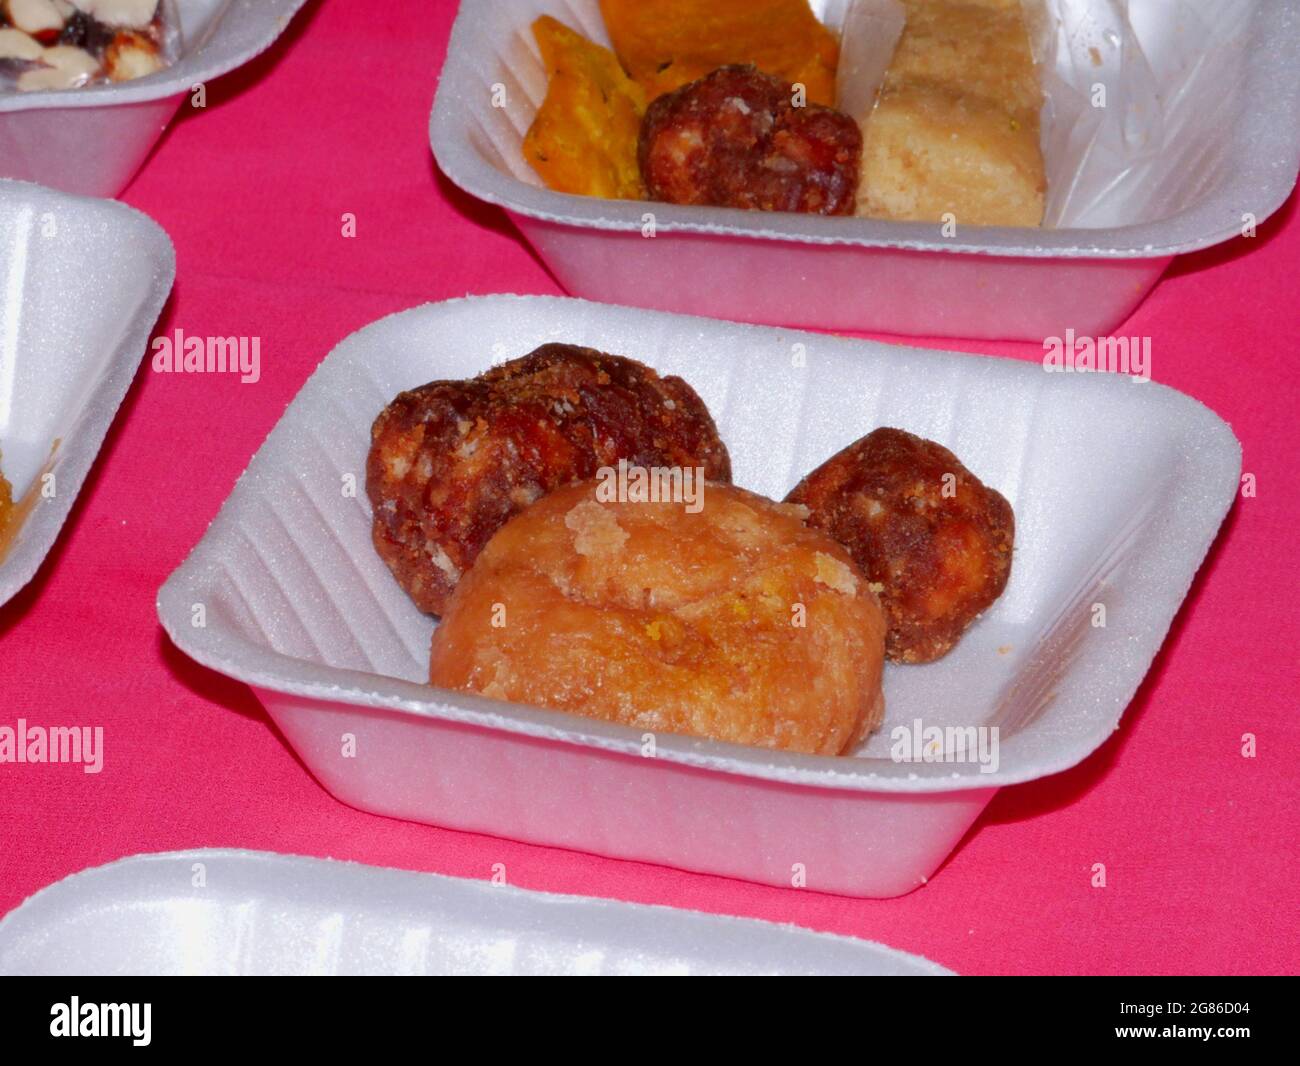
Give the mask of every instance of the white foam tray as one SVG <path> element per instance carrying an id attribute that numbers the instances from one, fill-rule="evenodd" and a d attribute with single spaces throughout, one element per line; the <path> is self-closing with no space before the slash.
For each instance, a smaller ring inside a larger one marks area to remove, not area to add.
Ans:
<path id="1" fill-rule="evenodd" d="M 33 491 L 36 501 L 0 563 L 0 605 L 7 601 L 32 578 L 59 534 L 141 360 L 152 329 L 173 285 L 175 256 L 167 235 L 148 217 L 117 203 L 71 196 L 29 184 L 0 180 L 0 468 L 13 487 L 15 500 Z M 53 496 L 43 494 L 45 474 L 52 475 Z"/>
<path id="2" fill-rule="evenodd" d="M 1247 41 L 1225 61 L 1234 91 L 1215 120 L 1222 130 L 1187 165 L 1205 170 L 1206 181 L 1185 184 L 1184 196 L 1161 215 L 1136 224 L 1094 229 L 960 228 L 955 237 L 944 236 L 937 225 L 615 201 L 561 194 L 544 188 L 522 156 L 521 141 L 546 93 L 546 75 L 529 27 L 539 14 L 551 14 L 603 44 L 608 42 L 596 0 L 462 0 L 430 121 L 431 147 L 444 174 L 470 194 L 504 208 L 559 281 L 574 295 L 607 302 L 770 324 L 908 334 L 1039 340 L 1073 329 L 1080 335 L 1105 336 L 1121 324 L 1155 284 L 1173 256 L 1223 242 L 1241 233 L 1246 211 L 1262 223 L 1288 198 L 1300 166 L 1300 0 L 1247 0 L 1258 8 Z M 1174 55 L 1203 56 L 1215 51 L 1213 0 L 1195 0 L 1207 20 L 1173 18 L 1174 0 L 1129 0 L 1134 21 L 1155 64 Z M 843 0 L 811 0 L 819 16 L 844 8 Z M 492 107 L 492 85 L 507 89 L 507 107 Z M 655 215 L 656 237 L 642 236 L 647 211 Z M 1209 34 L 1199 50 L 1186 39 L 1193 32 Z"/>
<path id="3" fill-rule="evenodd" d="M 381 320 L 346 339 L 312 375 L 238 483 L 201 542 L 160 591 L 159 618 L 177 645 L 197 661 L 250 684 L 309 769 L 337 797 L 363 811 L 786 886 L 800 864 L 812 889 L 866 897 L 903 894 L 934 872 L 999 786 L 1036 778 L 1077 764 L 1111 733 L 1156 652 L 1237 489 L 1241 451 L 1229 428 L 1201 404 L 1166 387 L 1103 375 L 1052 375 L 1033 364 L 927 351 L 554 298 L 496 296 L 429 305 Z M 684 737 L 659 736 L 656 758 L 644 758 L 639 730 L 425 686 L 433 621 L 413 607 L 372 548 L 364 476 L 371 421 L 397 392 L 437 378 L 464 378 L 549 341 L 568 341 L 630 356 L 690 381 L 707 403 L 731 452 L 736 483 L 777 499 L 824 459 L 878 425 L 898 426 L 951 446 L 975 474 L 1008 496 L 1018 517 L 1015 563 L 1007 591 L 951 655 L 934 664 L 886 669 L 886 726 L 850 758 L 795 755 Z M 998 725 L 1000 769 L 988 775 L 972 764 L 894 762 L 889 730 L 918 718 L 928 725 Z M 1090 626 L 1097 601 L 1108 608 L 1105 629 Z M 344 734 L 356 737 L 356 758 L 344 757 Z"/>
<path id="4" fill-rule="evenodd" d="M 67 192 L 102 197 L 116 197 L 132 179 L 180 105 L 197 85 L 206 83 L 242 65 L 270 47 L 307 0 L 176 0 L 183 39 L 183 53 L 177 62 L 161 72 L 129 82 L 91 86 L 75 90 L 31 92 L 0 91 L 0 176 L 41 183 Z"/>
<path id="5" fill-rule="evenodd" d="M 321 859 L 232 850 L 197 850 L 136 856 L 73 875 L 35 894 L 0 922 L 0 974 L 12 976 L 153 975 L 835 975 L 936 976 L 951 973 L 925 959 L 864 940 L 815 933 L 794 926 L 607 900 L 536 892 L 505 885 Z"/>

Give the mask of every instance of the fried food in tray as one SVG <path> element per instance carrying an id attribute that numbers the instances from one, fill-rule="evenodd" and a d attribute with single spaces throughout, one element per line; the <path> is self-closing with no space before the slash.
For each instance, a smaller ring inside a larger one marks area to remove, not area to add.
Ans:
<path id="1" fill-rule="evenodd" d="M 865 216 L 901 220 L 939 222 L 950 212 L 961 225 L 1041 225 L 1046 193 L 1045 165 L 1040 145 L 1040 113 L 1043 96 L 1022 11 L 1017 0 L 904 0 L 907 20 L 873 111 L 864 118 L 864 155 L 857 213 Z"/>
<path id="2" fill-rule="evenodd" d="M 645 192 L 637 160 L 637 141 L 646 103 L 645 91 L 624 73 L 613 53 L 578 34 L 548 15 L 532 24 L 549 77 L 547 95 L 525 137 L 523 147 L 525 157 L 550 188 L 569 193 L 613 198 L 644 199 Z"/>
<path id="3" fill-rule="evenodd" d="M 432 641 L 430 683 L 610 721 L 651 732 L 686 733 L 724 741 L 813 754 L 840 755 L 883 720 L 881 680 L 885 623 L 876 597 L 844 548 L 802 521 L 802 511 L 729 486 L 707 483 L 697 511 L 678 502 L 600 502 L 598 482 L 585 482 L 553 492 L 499 529 L 456 588 Z"/>
<path id="4" fill-rule="evenodd" d="M 808 102 L 834 106 L 839 45 L 835 35 L 818 21 L 806 0 L 600 0 L 602 16 L 617 55 L 630 75 L 644 86 L 650 100 L 699 79 L 722 66 L 751 64 L 787 82 L 805 85 Z"/>
<path id="5" fill-rule="evenodd" d="M 550 491 L 593 476 L 622 459 L 642 467 L 701 467 L 710 481 L 730 482 L 730 459 L 705 404 L 683 379 L 661 376 L 637 361 L 572 345 L 549 344 L 468 381 L 436 381 L 398 395 L 375 420 L 367 468 L 367 490 L 373 509 L 373 538 L 376 549 L 415 603 L 424 611 L 441 614 L 452 591 L 495 532 L 515 514 Z"/>
<path id="6" fill-rule="evenodd" d="M 906 23 L 879 88 L 865 114 L 835 112 L 840 41 L 813 14 L 806 0 L 602 0 L 601 10 L 614 54 L 547 18 L 535 26 L 551 80 L 546 100 L 525 140 L 524 154 L 549 187 L 561 191 L 693 205 L 976 225 L 1041 226 L 1048 182 L 1039 135 L 1043 93 L 1020 0 L 902 0 Z M 874 71 L 853 67 L 846 85 L 874 77 Z M 640 114 L 637 171 L 633 174 L 631 141 Z M 850 18 L 845 32 L 867 32 Z"/>
<path id="7" fill-rule="evenodd" d="M 881 428 L 856 441 L 803 479 L 786 500 L 809 508 L 809 524 L 827 532 L 846 549 L 880 594 L 888 623 L 886 653 L 891 662 L 924 663 L 943 657 L 957 642 L 973 620 L 1002 594 L 1010 573 L 1014 536 L 1014 515 L 1008 501 L 973 475 L 948 448 L 897 429 Z"/>
<path id="8" fill-rule="evenodd" d="M 419 608 L 442 616 L 431 643 L 430 683 L 506 701 L 563 710 L 652 732 L 680 733 L 801 753 L 844 754 L 883 721 L 882 662 L 924 663 L 946 654 L 1007 585 L 1014 538 L 1014 516 L 1004 497 L 981 483 L 947 448 L 897 429 L 876 429 L 813 471 L 779 504 L 730 485 L 730 460 L 708 409 L 688 384 L 626 358 L 568 344 L 549 344 L 470 380 L 439 381 L 399 394 L 374 421 L 367 471 L 375 548 Z"/>
<path id="9" fill-rule="evenodd" d="M 816 105 L 796 106 L 791 85 L 752 66 L 728 66 L 656 99 L 647 110 L 640 131 L 639 163 L 650 198 L 675 203 L 835 215 L 851 214 L 855 206 L 862 149 L 862 136 L 856 121 L 830 108 Z"/>

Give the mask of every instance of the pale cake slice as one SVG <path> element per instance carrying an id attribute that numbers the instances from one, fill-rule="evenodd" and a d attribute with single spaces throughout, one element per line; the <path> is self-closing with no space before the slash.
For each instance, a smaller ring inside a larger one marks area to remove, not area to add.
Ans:
<path id="1" fill-rule="evenodd" d="M 1039 113 L 1042 95 L 1029 44 L 1028 32 L 1017 0 L 904 0 L 909 18 L 874 109 L 864 123 L 864 157 L 857 213 L 871 217 L 940 223 L 949 213 L 959 225 L 1039 226 L 1043 216 L 1046 180 L 1039 139 Z"/>

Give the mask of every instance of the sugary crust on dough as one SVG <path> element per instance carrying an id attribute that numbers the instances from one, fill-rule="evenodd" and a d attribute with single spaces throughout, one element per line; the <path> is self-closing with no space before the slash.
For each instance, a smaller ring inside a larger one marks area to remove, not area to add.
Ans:
<path id="1" fill-rule="evenodd" d="M 373 539 L 376 549 L 418 607 L 439 614 L 453 588 L 491 537 L 509 518 L 551 490 L 589 477 L 623 459 L 641 466 L 704 467 L 706 478 L 730 481 L 730 459 L 708 411 L 695 391 L 679 377 L 662 377 L 636 361 L 572 345 L 549 344 L 467 381 L 437 381 L 398 395 L 375 420 L 367 469 L 367 488 L 373 509 Z"/>
<path id="2" fill-rule="evenodd" d="M 885 625 L 878 601 L 844 549 L 778 504 L 730 486 L 707 484 L 702 511 L 693 514 L 677 503 L 597 503 L 593 481 L 558 490 L 516 517 L 497 533 L 457 588 L 432 642 L 431 683 L 626 724 L 650 732 L 688 733 L 732 742 L 821 754 L 841 754 L 879 724 L 883 715 L 881 676 Z"/>
<path id="3" fill-rule="evenodd" d="M 888 622 L 887 657 L 899 662 L 928 662 L 947 654 L 974 619 L 1001 595 L 1010 574 L 1014 539 L 1014 515 L 1008 502 L 996 491 L 984 485 L 947 448 L 899 430 L 884 427 L 853 443 L 806 477 L 786 498 L 811 508 L 809 524 L 830 534 L 848 550 L 867 579 L 879 590 Z"/>

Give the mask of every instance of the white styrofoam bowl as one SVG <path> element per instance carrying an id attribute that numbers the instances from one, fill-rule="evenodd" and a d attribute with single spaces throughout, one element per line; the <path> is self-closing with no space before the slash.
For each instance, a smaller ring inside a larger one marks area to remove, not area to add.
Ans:
<path id="1" fill-rule="evenodd" d="M 176 0 L 183 39 L 183 52 L 178 61 L 161 72 L 129 82 L 38 92 L 0 91 L 0 177 L 40 183 L 69 193 L 114 198 L 126 187 L 148 155 L 183 100 L 197 86 L 235 69 L 270 47 L 307 0 Z"/>
<path id="2" fill-rule="evenodd" d="M 117 203 L 68 195 L 34 185 L 0 180 L 0 468 L 13 487 L 15 498 L 31 498 L 31 510 L 0 562 L 0 605 L 30 581 L 53 544 L 75 500 L 146 349 L 150 333 L 171 290 L 175 271 L 175 253 L 165 232 L 145 215 Z"/>
<path id="3" fill-rule="evenodd" d="M 1241 233 L 1246 212 L 1261 223 L 1282 205 L 1295 185 L 1300 157 L 1300 0 L 1259 0 L 1246 44 L 1232 51 L 1233 94 L 1224 102 L 1223 135 L 1213 139 L 1213 180 L 1189 184 L 1185 201 L 1162 217 L 1110 228 L 960 227 L 953 237 L 934 224 L 757 212 L 573 196 L 544 188 L 523 157 L 521 141 L 545 95 L 548 80 L 529 26 L 540 14 L 551 14 L 595 40 L 608 43 L 597 0 L 462 0 L 430 119 L 430 144 L 441 170 L 468 194 L 503 207 L 561 284 L 573 295 L 613 303 L 766 324 L 921 335 L 1032 340 L 1063 336 L 1068 328 L 1083 336 L 1106 336 L 1124 321 L 1157 281 L 1173 256 L 1223 242 Z M 1156 55 L 1185 28 L 1167 16 L 1172 0 L 1131 0 L 1135 18 Z M 493 106 L 493 85 L 506 87 L 506 107 Z M 843 0 L 812 0 L 819 15 Z M 644 237 L 647 212 L 654 216 L 654 237 Z M 1188 166 L 1208 164 L 1198 156 Z"/>
<path id="4" fill-rule="evenodd" d="M 304 762 L 333 795 L 364 811 L 785 886 L 800 866 L 810 889 L 860 896 L 890 896 L 909 891 L 934 872 L 998 788 L 1063 770 L 1085 758 L 1114 730 L 1164 636 L 1237 490 L 1241 450 L 1229 428 L 1204 406 L 1172 389 L 1109 375 L 1053 375 L 1032 364 L 920 350 L 554 298 L 497 296 L 423 306 L 379 321 L 346 339 L 321 363 L 250 464 L 200 543 L 159 592 L 159 618 L 174 642 L 197 661 L 250 684 Z M 850 758 L 797 755 L 679 736 L 659 736 L 654 758 L 643 757 L 639 730 L 426 686 L 432 619 L 416 610 L 373 550 L 364 481 L 371 422 L 396 393 L 433 379 L 469 377 L 548 341 L 566 341 L 629 356 L 689 381 L 707 403 L 730 450 L 737 484 L 777 499 L 834 452 L 878 426 L 894 425 L 939 441 L 1012 502 L 1018 520 L 1015 562 L 1007 591 L 950 655 L 935 664 L 886 669 L 886 725 Z M 997 725 L 1001 738 L 997 773 L 972 764 L 894 762 L 889 730 L 920 718 L 929 726 Z M 1106 605 L 1105 627 L 1093 627 L 1097 602 Z"/>
<path id="5" fill-rule="evenodd" d="M 0 921 L 0 974 L 14 976 L 135 975 L 830 975 L 941 976 L 951 972 L 925 959 L 869 941 L 812 932 L 795 926 L 602 899 L 534 892 L 507 885 L 321 859 L 232 850 L 204 849 L 135 856 L 75 874 L 38 892 Z"/>

